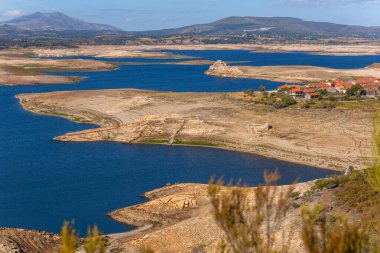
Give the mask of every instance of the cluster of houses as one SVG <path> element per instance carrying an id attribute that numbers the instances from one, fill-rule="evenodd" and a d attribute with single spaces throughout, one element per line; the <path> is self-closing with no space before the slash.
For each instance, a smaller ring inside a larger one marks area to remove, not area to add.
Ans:
<path id="1" fill-rule="evenodd" d="M 363 90 L 361 95 L 371 96 L 375 97 L 380 95 L 380 79 L 373 77 L 363 77 L 358 79 L 350 81 L 343 81 L 340 79 L 329 80 L 329 81 L 319 83 L 299 84 L 286 84 L 278 87 L 278 91 L 284 92 L 284 93 L 292 96 L 297 99 L 310 99 L 317 98 L 321 93 L 321 92 L 333 94 L 344 94 L 352 87 L 357 84 L 361 86 Z"/>

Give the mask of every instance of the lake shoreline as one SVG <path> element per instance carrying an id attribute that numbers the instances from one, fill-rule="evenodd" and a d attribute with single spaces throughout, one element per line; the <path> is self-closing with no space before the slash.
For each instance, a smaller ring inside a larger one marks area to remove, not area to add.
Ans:
<path id="1" fill-rule="evenodd" d="M 359 160 L 364 159 L 356 147 L 349 146 L 355 143 L 361 143 L 359 149 L 369 149 L 371 127 L 367 126 L 364 133 L 364 125 L 370 122 L 371 113 L 349 112 L 342 113 L 338 110 L 318 110 L 319 117 L 315 119 L 321 124 L 324 117 L 350 118 L 354 120 L 360 113 L 363 121 L 358 127 L 365 139 L 357 140 L 358 136 L 342 136 L 345 129 L 358 123 L 348 123 L 334 133 L 327 133 L 331 136 L 327 139 L 320 133 L 309 132 L 304 137 L 291 135 L 286 137 L 293 127 L 300 127 L 288 121 L 297 116 L 305 129 L 314 127 L 308 118 L 311 114 L 315 115 L 315 111 L 294 109 L 283 109 L 261 115 L 250 110 L 244 109 L 247 103 L 233 97 L 243 93 L 178 93 L 123 89 L 123 90 L 65 92 L 57 92 L 42 94 L 22 94 L 17 96 L 23 108 L 38 114 L 62 117 L 78 123 L 89 123 L 101 126 L 99 128 L 70 133 L 53 138 L 58 141 L 80 142 L 97 141 L 112 141 L 133 144 L 144 142 L 157 144 L 157 139 L 163 144 L 177 144 L 187 145 L 195 141 L 198 145 L 228 150 L 251 153 L 270 158 L 339 171 L 344 170 L 349 164 L 361 169 L 366 165 Z M 102 112 L 107 109 L 107 104 L 101 108 L 95 104 L 91 105 L 91 110 L 81 96 L 92 97 L 93 102 L 97 100 L 99 95 L 103 99 L 109 96 L 108 104 L 114 110 L 118 110 L 115 104 L 124 104 L 128 109 L 128 103 L 132 103 L 130 108 L 146 108 L 135 113 L 126 111 L 125 117 L 117 114 Z M 178 101 L 178 108 L 174 105 L 168 108 L 159 100 L 174 100 Z M 212 119 L 202 120 L 200 111 L 212 111 L 213 115 Z M 231 117 L 223 112 L 230 111 L 235 113 L 240 110 L 241 117 Z M 187 107 L 194 107 L 189 115 L 187 111 L 177 111 Z M 275 127 L 268 129 L 260 129 L 267 123 Z M 160 114 L 150 114 L 156 107 L 160 109 Z M 343 141 L 343 146 L 337 146 L 336 140 Z M 281 118 L 272 123 L 272 117 Z M 312 143 L 313 137 L 316 141 L 315 148 Z M 347 148 L 347 155 L 341 153 Z M 299 145 L 307 140 L 308 144 Z M 234 134 L 235 130 L 242 134 Z M 76 102 L 71 105 L 69 100 Z M 358 155 L 353 155 L 355 150 Z M 194 96 L 200 98 L 194 100 Z M 56 103 L 63 100 L 61 104 Z M 356 140 L 351 143 L 351 139 Z"/>

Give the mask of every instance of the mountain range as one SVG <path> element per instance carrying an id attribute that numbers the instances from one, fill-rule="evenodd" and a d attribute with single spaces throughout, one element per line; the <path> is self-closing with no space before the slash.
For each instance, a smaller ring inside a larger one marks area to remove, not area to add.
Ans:
<path id="1" fill-rule="evenodd" d="M 38 12 L 33 14 L 22 16 L 8 21 L 0 22 L 0 25 L 7 25 L 9 29 L 9 27 L 14 27 L 15 29 L 19 29 L 29 31 L 120 31 L 122 30 L 109 25 L 90 23 L 86 22 L 79 19 L 73 18 L 59 12 L 49 13 L 44 13 Z"/>
<path id="2" fill-rule="evenodd" d="M 375 37 L 380 36 L 380 27 L 371 27 L 344 25 L 325 22 L 320 22 L 306 21 L 297 18 L 281 17 L 266 18 L 262 17 L 229 17 L 211 23 L 194 25 L 178 28 L 143 32 L 140 34 L 162 36 L 186 34 L 209 35 L 227 35 L 250 34 L 258 34 L 279 35 L 292 36 L 290 35 L 303 36 L 330 36 L 335 37 L 339 36 L 350 37 Z"/>
<path id="3" fill-rule="evenodd" d="M 70 39 L 75 38 L 80 40 L 97 38 L 99 36 L 104 35 L 101 40 L 105 39 L 110 33 L 112 39 L 120 43 L 131 36 L 152 36 L 157 37 L 177 35 L 212 36 L 232 36 L 243 37 L 248 35 L 279 36 L 290 38 L 325 37 L 345 37 L 380 38 L 380 27 L 370 27 L 346 25 L 322 22 L 305 21 L 297 18 L 281 17 L 266 18 L 262 17 L 229 17 L 210 23 L 187 26 L 178 28 L 149 31 L 133 32 L 128 32 L 110 25 L 90 23 L 71 17 L 59 12 L 49 13 L 42 13 L 38 12 L 33 14 L 23 16 L 7 21 L 0 22 L 0 41 L 31 37 L 36 38 L 40 36 L 53 39 L 60 38 Z"/>

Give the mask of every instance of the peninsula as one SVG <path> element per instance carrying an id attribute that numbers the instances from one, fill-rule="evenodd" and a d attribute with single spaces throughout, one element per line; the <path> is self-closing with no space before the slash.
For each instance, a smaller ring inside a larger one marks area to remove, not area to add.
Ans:
<path id="1" fill-rule="evenodd" d="M 351 164 L 363 169 L 363 155 L 370 154 L 373 112 L 369 111 L 330 109 L 315 109 L 311 110 L 295 108 L 271 109 L 263 105 L 254 104 L 242 93 L 182 93 L 149 91 L 124 89 L 125 90 L 102 90 L 72 91 L 32 94 L 22 94 L 17 96 L 24 108 L 35 113 L 67 118 L 75 122 L 96 124 L 101 127 L 55 137 L 59 141 L 115 141 L 125 143 L 183 144 L 208 146 L 255 153 L 284 160 L 326 168 L 342 170 Z"/>

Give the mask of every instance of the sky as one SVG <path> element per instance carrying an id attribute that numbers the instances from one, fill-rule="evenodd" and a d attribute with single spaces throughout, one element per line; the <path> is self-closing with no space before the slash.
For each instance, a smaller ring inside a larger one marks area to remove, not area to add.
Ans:
<path id="1" fill-rule="evenodd" d="M 373 26 L 380 26 L 380 0 L 106 0 L 0 0 L 0 21 L 8 20 L 19 16 L 36 12 L 61 12 L 73 17 L 82 19 L 91 22 L 109 24 L 130 31 L 149 30 L 178 27 L 195 24 L 205 23 L 231 16 L 284 17 L 295 17 L 313 21 L 325 21 L 343 24 Z"/>

